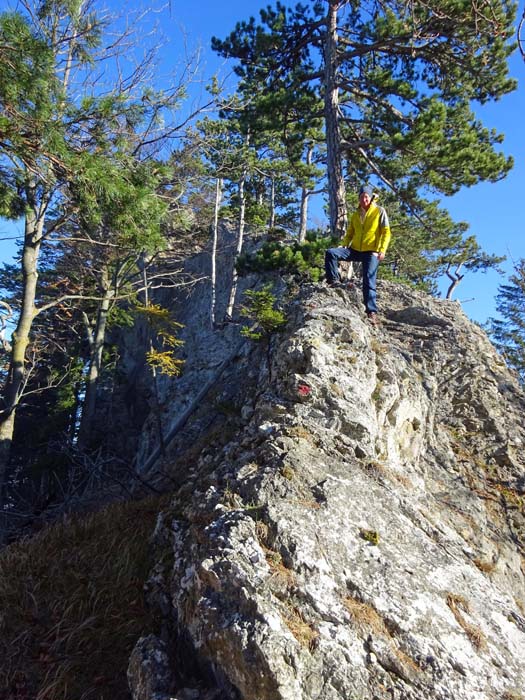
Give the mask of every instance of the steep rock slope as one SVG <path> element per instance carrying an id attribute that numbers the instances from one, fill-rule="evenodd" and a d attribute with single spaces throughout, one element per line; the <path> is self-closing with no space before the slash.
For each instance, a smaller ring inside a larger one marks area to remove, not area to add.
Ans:
<path id="1" fill-rule="evenodd" d="M 187 471 L 172 471 L 179 486 L 171 509 L 160 516 L 155 536 L 160 558 L 149 583 L 149 594 L 164 619 L 162 634 L 139 640 L 129 666 L 130 685 L 134 698 L 236 698 L 246 700 L 423 700 L 516 700 L 525 696 L 525 541 L 524 396 L 481 330 L 468 321 L 456 303 L 435 300 L 400 286 L 383 282 L 380 290 L 384 321 L 380 329 L 370 326 L 363 314 L 359 292 L 305 286 L 288 306 L 287 330 L 272 339 L 271 346 L 240 350 L 221 387 L 231 404 L 236 434 L 204 439 Z"/>

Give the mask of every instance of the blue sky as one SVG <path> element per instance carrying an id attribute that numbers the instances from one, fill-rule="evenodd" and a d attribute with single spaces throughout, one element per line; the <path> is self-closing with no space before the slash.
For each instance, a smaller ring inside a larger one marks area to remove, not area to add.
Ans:
<path id="1" fill-rule="evenodd" d="M 483 248 L 490 253 L 509 256 L 516 260 L 525 257 L 525 218 L 521 210 L 521 203 L 525 204 L 525 140 L 523 123 L 525 112 L 525 63 L 517 51 L 510 59 L 510 74 L 518 80 L 518 90 L 496 102 L 476 109 L 476 113 L 486 126 L 504 134 L 505 138 L 501 148 L 504 153 L 514 157 L 515 165 L 509 176 L 503 181 L 496 183 L 484 183 L 462 191 L 453 197 L 441 200 L 454 219 L 467 222 L 470 226 L 469 234 L 474 234 Z M 217 3 L 212 0 L 204 0 L 199 3 L 199 12 L 197 18 L 191 7 L 183 3 L 172 2 L 172 15 L 174 20 L 185 26 L 192 41 L 200 42 L 205 49 L 205 56 L 208 70 L 215 70 L 219 64 L 209 47 L 211 36 L 225 37 L 234 29 L 236 21 L 247 20 L 251 16 L 258 18 L 260 8 L 266 7 L 270 3 L 257 0 L 235 0 L 225 3 Z M 460 300 L 465 313 L 474 320 L 482 322 L 496 313 L 494 300 L 499 286 L 504 280 L 497 272 L 467 273 L 456 290 L 453 298 Z M 507 274 L 513 269 L 510 259 L 502 265 Z M 445 278 L 439 288 L 443 295 L 450 282 Z M 403 235 L 394 230 L 392 235 Z M 523 10 L 520 6 L 518 18 Z"/>
<path id="2" fill-rule="evenodd" d="M 499 101 L 476 109 L 476 113 L 486 126 L 505 134 L 505 139 L 501 147 L 504 153 L 515 158 L 515 168 L 505 180 L 494 184 L 484 183 L 462 191 L 453 197 L 442 200 L 455 220 L 466 221 L 482 247 L 488 252 L 507 256 L 514 259 L 525 258 L 525 233 L 521 205 L 525 203 L 525 140 L 522 127 L 525 111 L 525 63 L 517 51 L 510 60 L 511 75 L 519 80 L 518 90 Z M 259 16 L 259 9 L 273 3 L 257 0 L 201 0 L 194 2 L 171 0 L 171 12 L 162 14 L 161 27 L 167 41 L 162 49 L 165 59 L 163 66 L 173 67 L 175 71 L 185 52 L 201 47 L 201 68 L 204 80 L 218 70 L 225 77 L 231 70 L 231 66 L 215 55 L 209 46 L 212 35 L 224 38 L 233 30 L 237 21 Z M 495 313 L 494 299 L 499 285 L 505 280 L 495 272 L 467 274 L 453 296 L 462 302 L 463 309 L 472 319 L 482 322 Z M 0 261 L 9 261 L 13 253 L 13 241 L 0 241 Z M 0 220 L 0 239 L 14 235 L 14 226 Z M 151 3 L 142 3 L 131 0 L 125 4 L 129 7 L 147 6 Z M 503 266 L 507 273 L 513 268 L 510 258 Z M 444 279 L 440 289 L 446 291 L 448 280 Z M 114 0 L 114 7 L 122 7 L 121 3 Z M 403 235 L 394 230 L 392 235 Z M 318 205 L 316 219 L 320 217 Z M 518 17 L 524 10 L 520 7 Z"/>

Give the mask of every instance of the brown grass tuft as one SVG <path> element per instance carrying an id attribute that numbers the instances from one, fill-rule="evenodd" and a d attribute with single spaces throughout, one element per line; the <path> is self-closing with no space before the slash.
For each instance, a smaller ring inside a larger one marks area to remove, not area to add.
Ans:
<path id="1" fill-rule="evenodd" d="M 313 625 L 307 622 L 298 608 L 289 606 L 287 612 L 284 616 L 284 622 L 298 642 L 304 647 L 311 651 L 315 649 L 319 635 L 319 633 L 314 629 Z"/>
<path id="2" fill-rule="evenodd" d="M 448 593 L 446 600 L 447 604 L 451 610 L 458 623 L 464 630 L 474 647 L 479 651 L 484 650 L 487 646 L 487 641 L 485 636 L 479 628 L 466 620 L 462 613 L 470 614 L 470 606 L 468 602 L 463 596 L 456 594 Z"/>
<path id="3" fill-rule="evenodd" d="M 355 626 L 362 632 L 369 630 L 386 637 L 390 637 L 390 634 L 380 614 L 371 605 L 358 601 L 352 597 L 346 597 L 343 602 L 350 615 Z"/>
<path id="4" fill-rule="evenodd" d="M 472 561 L 478 569 L 484 573 L 491 574 L 495 569 L 496 565 L 493 561 L 488 561 L 477 558 Z"/>
<path id="5" fill-rule="evenodd" d="M 265 543 L 268 541 L 269 533 L 269 527 L 264 521 L 260 520 L 256 520 L 255 525 L 255 529 L 257 537 L 260 543 Z"/>
<path id="6" fill-rule="evenodd" d="M 157 515 L 167 499 L 152 498 L 137 502 L 113 504 L 94 514 L 72 517 L 43 531 L 34 537 L 9 546 L 0 555 L 0 698 L 8 700 L 23 698 L 34 700 L 108 700 L 129 699 L 126 671 L 131 650 L 139 637 L 153 625 L 144 603 L 143 586 L 150 568 L 150 538 Z"/>
<path id="7" fill-rule="evenodd" d="M 383 618 L 372 605 L 358 601 L 354 598 L 350 596 L 344 599 L 343 602 L 351 616 L 353 624 L 357 627 L 361 634 L 367 634 L 371 632 L 386 639 L 389 643 L 391 649 L 394 654 L 402 665 L 405 671 L 409 671 L 416 674 L 422 670 L 413 658 L 411 657 L 399 647 Z"/>
<path id="8" fill-rule="evenodd" d="M 261 545 L 265 553 L 266 560 L 271 571 L 271 580 L 279 589 L 283 588 L 288 591 L 295 587 L 296 583 L 295 575 L 294 571 L 286 567 L 283 562 L 281 554 L 269 548 L 266 545 L 262 544 Z"/>
<path id="9" fill-rule="evenodd" d="M 368 461 L 365 465 L 365 470 L 373 479 L 380 480 L 394 481 L 400 484 L 407 489 L 413 489 L 414 485 L 410 479 L 402 473 L 397 472 L 388 467 L 383 463 L 374 459 L 373 461 Z"/>

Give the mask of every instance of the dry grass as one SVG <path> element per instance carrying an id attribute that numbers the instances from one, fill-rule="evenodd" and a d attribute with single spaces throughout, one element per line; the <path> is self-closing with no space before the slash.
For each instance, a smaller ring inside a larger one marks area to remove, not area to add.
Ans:
<path id="1" fill-rule="evenodd" d="M 319 447 L 321 443 L 321 440 L 319 436 L 311 431 L 300 425 L 295 425 L 288 428 L 286 432 L 289 437 L 299 439 L 303 439 L 312 446 Z"/>
<path id="2" fill-rule="evenodd" d="M 413 482 L 406 476 L 391 469 L 381 462 L 374 460 L 375 461 L 370 461 L 365 464 L 365 471 L 373 478 L 379 480 L 383 479 L 389 481 L 394 481 L 400 484 L 407 489 L 413 489 Z"/>
<path id="3" fill-rule="evenodd" d="M 293 468 L 288 465 L 284 465 L 281 469 L 280 474 L 286 479 L 290 481 L 294 479 L 295 473 L 293 469 Z"/>
<path id="4" fill-rule="evenodd" d="M 139 636 L 145 631 L 151 631 L 152 624 L 143 599 L 143 586 L 150 567 L 150 537 L 158 513 L 167 500 L 155 498 L 136 502 L 114 504 L 97 513 L 82 517 L 72 517 L 43 531 L 37 536 L 7 547 L 0 555 L 0 699 L 5 700 L 122 700 L 129 698 L 126 671 L 130 653 Z"/>
<path id="5" fill-rule="evenodd" d="M 496 565 L 494 562 L 481 559 L 477 558 L 472 561 L 478 569 L 489 576 L 495 569 Z"/>
<path id="6" fill-rule="evenodd" d="M 255 525 L 255 529 L 258 540 L 261 543 L 267 543 L 269 536 L 269 527 L 264 521 L 260 520 L 256 520 Z"/>
<path id="7" fill-rule="evenodd" d="M 366 603 L 360 602 L 351 597 L 346 597 L 343 602 L 351 616 L 353 624 L 363 633 L 369 630 L 379 635 L 386 637 L 391 636 L 380 614 L 370 605 Z"/>
<path id="8" fill-rule="evenodd" d="M 409 671 L 416 674 L 422 670 L 415 661 L 399 647 L 387 626 L 383 618 L 372 605 L 361 602 L 350 596 L 344 599 L 343 602 L 351 617 L 352 622 L 362 635 L 367 634 L 371 632 L 386 639 L 389 643 L 390 647 L 405 671 Z"/>
<path id="9" fill-rule="evenodd" d="M 486 638 L 482 631 L 476 626 L 466 620 L 462 613 L 470 614 L 470 606 L 468 602 L 463 596 L 456 594 L 448 593 L 446 600 L 448 606 L 451 610 L 458 623 L 463 629 L 471 642 L 476 649 L 480 651 L 486 648 L 487 644 Z"/>
<path id="10" fill-rule="evenodd" d="M 311 651 L 315 649 L 319 635 L 312 625 L 306 621 L 298 608 L 289 606 L 285 615 L 284 616 L 284 622 L 301 646 Z"/>
<path id="11" fill-rule="evenodd" d="M 379 342 L 376 338 L 372 338 L 369 344 L 370 349 L 375 353 L 380 355 L 383 354 L 389 350 L 388 346 L 383 343 Z"/>
<path id="12" fill-rule="evenodd" d="M 318 510 L 321 508 L 321 504 L 316 501 L 309 498 L 298 498 L 296 499 L 285 499 L 286 503 L 288 503 L 299 506 L 300 508 L 304 508 L 312 510 Z"/>
<path id="13" fill-rule="evenodd" d="M 296 583 L 295 572 L 284 565 L 281 554 L 261 543 L 268 565 L 271 571 L 271 582 L 277 589 L 286 591 L 288 592 L 295 587 Z"/>
<path id="14" fill-rule="evenodd" d="M 513 489 L 502 484 L 494 484 L 494 488 L 498 491 L 505 504 L 506 507 L 510 509 L 516 509 L 524 513 L 525 511 L 525 497 L 515 489 Z"/>

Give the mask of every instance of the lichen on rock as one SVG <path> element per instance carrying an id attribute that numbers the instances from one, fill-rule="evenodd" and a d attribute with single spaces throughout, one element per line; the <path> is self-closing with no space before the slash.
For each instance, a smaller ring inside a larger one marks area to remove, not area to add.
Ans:
<path id="1" fill-rule="evenodd" d="M 437 300 L 399 285 L 383 282 L 380 290 L 384 319 L 380 329 L 368 325 L 357 292 L 305 286 L 289 306 L 286 330 L 273 338 L 266 354 L 259 348 L 243 352 L 223 381 L 240 410 L 228 419 L 234 435 L 211 436 L 184 475 L 179 454 L 176 478 L 183 486 L 174 496 L 175 518 L 164 517 L 156 537 L 170 548 L 170 568 L 165 573 L 163 616 L 173 646 L 193 655 L 220 697 L 242 700 L 498 700 L 525 694 L 525 559 L 524 394 L 481 330 L 467 320 L 457 303 Z"/>

